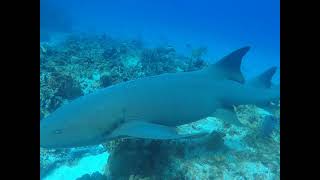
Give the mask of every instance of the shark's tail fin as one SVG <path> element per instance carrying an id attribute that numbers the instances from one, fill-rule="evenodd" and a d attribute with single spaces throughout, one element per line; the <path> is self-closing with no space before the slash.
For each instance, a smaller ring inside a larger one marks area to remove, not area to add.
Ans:
<path id="1" fill-rule="evenodd" d="M 244 77 L 240 69 L 240 68 L 244 55 L 249 51 L 250 47 L 249 46 L 245 46 L 247 47 L 244 47 L 234 51 L 228 55 L 224 57 L 216 63 L 209 67 L 209 71 L 219 72 L 217 73 L 222 77 L 232 80 L 242 83 L 246 82 L 245 81 Z"/>

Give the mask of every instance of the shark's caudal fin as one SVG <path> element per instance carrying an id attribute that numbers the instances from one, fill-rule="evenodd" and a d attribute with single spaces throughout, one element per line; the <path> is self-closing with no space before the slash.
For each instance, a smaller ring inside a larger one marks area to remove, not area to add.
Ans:
<path id="1" fill-rule="evenodd" d="M 275 66 L 272 67 L 266 70 L 262 73 L 250 81 L 249 84 L 255 87 L 262 88 L 270 88 L 271 86 L 271 82 L 272 78 L 275 73 L 277 69 L 277 67 Z"/>
<path id="2" fill-rule="evenodd" d="M 245 46 L 247 47 L 244 47 L 234 51 L 228 55 L 224 57 L 216 63 L 212 65 L 209 67 L 209 71 L 219 72 L 218 73 L 219 75 L 228 79 L 236 81 L 242 83 L 246 82 L 245 81 L 243 74 L 241 72 L 240 68 L 242 60 L 245 54 L 249 51 L 250 47 L 249 46 Z"/>

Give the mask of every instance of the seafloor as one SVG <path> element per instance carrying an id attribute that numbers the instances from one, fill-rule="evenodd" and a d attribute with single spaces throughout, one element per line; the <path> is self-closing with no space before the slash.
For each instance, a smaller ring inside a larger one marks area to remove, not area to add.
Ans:
<path id="1" fill-rule="evenodd" d="M 49 180 L 56 179 L 78 180 L 99 179 L 128 179 L 132 180 L 145 179 L 185 179 L 189 180 L 218 179 L 279 179 L 280 175 L 280 102 L 274 104 L 276 111 L 268 112 L 253 105 L 242 105 L 234 108 L 240 123 L 236 124 L 212 116 L 193 123 L 178 127 L 180 133 L 207 131 L 212 133 L 209 136 L 186 140 L 156 141 L 136 139 L 125 139 L 109 142 L 98 146 L 56 150 L 40 148 L 40 173 L 41 179 Z M 154 48 L 146 47 L 141 40 L 125 40 L 115 39 L 103 34 L 99 35 L 79 34 L 71 34 L 54 38 L 49 41 L 40 43 L 40 80 L 41 84 L 40 95 L 40 121 L 60 106 L 78 97 L 107 86 L 137 78 L 170 72 L 193 71 L 208 66 L 203 57 L 207 51 L 206 47 L 190 48 L 190 53 L 186 55 L 179 55 L 173 47 L 168 45 Z"/>

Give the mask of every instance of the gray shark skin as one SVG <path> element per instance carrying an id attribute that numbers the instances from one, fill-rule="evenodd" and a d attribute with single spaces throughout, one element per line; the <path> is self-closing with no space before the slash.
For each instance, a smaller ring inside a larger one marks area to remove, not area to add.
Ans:
<path id="1" fill-rule="evenodd" d="M 227 109 L 234 105 L 249 104 L 264 105 L 280 97 L 279 85 L 273 88 L 263 88 L 245 83 L 240 68 L 242 59 L 249 49 L 249 47 L 244 47 L 233 52 L 216 63 L 204 69 L 198 71 L 188 72 L 172 73 L 138 79 L 114 85 L 97 91 L 88 95 L 83 96 L 59 108 L 40 123 L 40 146 L 47 148 L 64 148 L 95 145 L 114 139 L 125 137 L 130 138 L 163 139 L 173 139 L 194 137 L 204 135 L 202 134 L 193 134 L 181 135 L 176 133 L 175 127 L 180 125 L 187 124 L 208 117 L 218 109 L 226 108 Z"/>

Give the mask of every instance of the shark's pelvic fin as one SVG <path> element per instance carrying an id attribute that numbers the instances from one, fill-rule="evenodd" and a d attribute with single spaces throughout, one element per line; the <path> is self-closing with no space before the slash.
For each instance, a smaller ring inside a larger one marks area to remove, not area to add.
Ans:
<path id="1" fill-rule="evenodd" d="M 125 123 L 115 130 L 106 138 L 110 138 L 110 139 L 118 137 L 128 137 L 132 138 L 132 137 L 136 138 L 155 139 L 161 140 L 168 139 L 172 139 L 187 138 L 198 137 L 207 134 L 207 133 L 188 134 L 184 135 L 178 134 L 174 128 L 157 124 L 149 123 L 150 122 L 136 121 L 130 121 L 126 123 Z"/>
<path id="2" fill-rule="evenodd" d="M 270 88 L 272 84 L 271 83 L 272 78 L 275 73 L 277 69 L 277 67 L 275 66 L 272 67 L 266 70 L 262 73 L 256 77 L 251 81 L 248 83 L 250 84 L 254 86 L 254 87 L 265 88 Z"/>
<path id="3" fill-rule="evenodd" d="M 219 71 L 220 74 L 228 79 L 236 81 L 242 83 L 246 82 L 245 81 L 243 74 L 241 72 L 240 68 L 242 60 L 245 54 L 249 51 L 250 47 L 249 46 L 245 46 L 247 47 L 244 47 L 234 51 L 228 55 L 224 57 L 216 63 L 212 65 L 209 69 L 212 69 L 212 71 Z"/>

